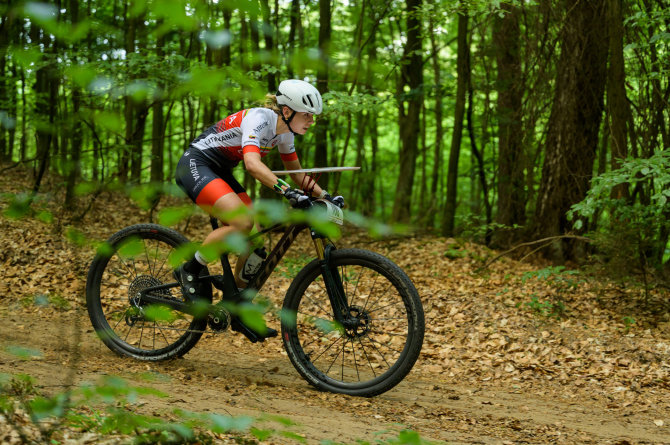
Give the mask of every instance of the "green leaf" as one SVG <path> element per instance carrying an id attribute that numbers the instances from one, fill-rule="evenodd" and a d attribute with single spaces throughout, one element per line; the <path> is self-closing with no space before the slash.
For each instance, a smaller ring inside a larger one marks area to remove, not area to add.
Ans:
<path id="1" fill-rule="evenodd" d="M 208 46 L 214 49 L 220 49 L 230 45 L 232 40 L 231 34 L 229 30 L 222 29 L 218 30 L 213 30 L 205 31 L 204 35 L 204 39 Z"/>
<path id="2" fill-rule="evenodd" d="M 28 17 L 40 23 L 42 23 L 56 20 L 58 12 L 57 6 L 51 4 L 39 2 L 27 2 L 24 6 L 24 14 Z"/>
<path id="3" fill-rule="evenodd" d="M 321 318 L 315 318 L 312 322 L 317 329 L 322 333 L 326 335 L 334 332 L 343 331 L 342 327 L 337 321 L 329 320 Z"/>
<path id="4" fill-rule="evenodd" d="M 195 210 L 193 206 L 185 206 L 181 207 L 175 207 L 165 208 L 158 212 L 158 218 L 159 224 L 167 226 L 173 226 L 182 221 L 193 215 L 194 211 Z"/>
<path id="5" fill-rule="evenodd" d="M 148 321 L 163 321 L 169 323 L 174 322 L 178 317 L 172 309 L 165 306 L 159 305 L 151 305 L 145 308 L 145 316 Z"/>
<path id="6" fill-rule="evenodd" d="M 0 110 L 0 126 L 5 129 L 11 130 L 15 128 L 16 124 L 16 119 L 13 117 L 9 116 L 9 115 L 6 111 L 2 110 Z"/>
<path id="7" fill-rule="evenodd" d="M 666 32 L 662 32 L 660 33 L 654 34 L 649 41 L 651 43 L 655 43 L 659 41 L 659 40 L 664 41 L 670 41 L 670 33 Z"/>
<path id="8" fill-rule="evenodd" d="M 81 231 L 70 226 L 66 231 L 65 235 L 68 240 L 77 246 L 81 247 L 87 245 L 88 239 L 85 234 Z"/>
<path id="9" fill-rule="evenodd" d="M 397 441 L 394 441 L 394 443 L 405 445 L 420 445 L 423 443 L 418 432 L 409 430 L 404 430 L 399 433 Z"/>
<path id="10" fill-rule="evenodd" d="M 75 195 L 79 196 L 83 196 L 88 195 L 92 193 L 98 189 L 99 184 L 95 182 L 81 182 L 76 184 L 74 189 Z"/>
<path id="11" fill-rule="evenodd" d="M 303 436 L 293 432 L 287 431 L 281 431 L 279 434 L 287 438 L 297 441 L 301 443 L 306 443 L 306 439 Z"/>
<path id="12" fill-rule="evenodd" d="M 8 207 L 3 212 L 6 217 L 13 219 L 20 219 L 30 215 L 32 213 L 31 204 L 32 201 L 30 195 L 26 193 L 20 193 L 15 195 L 9 194 L 4 195 L 10 198 L 10 202 Z"/>
<path id="13" fill-rule="evenodd" d="M 296 422 L 289 418 L 281 416 L 275 415 L 265 415 L 261 418 L 273 421 L 281 424 L 285 426 L 289 426 L 296 425 Z"/>
<path id="14" fill-rule="evenodd" d="M 87 65 L 74 65 L 66 68 L 65 73 L 75 84 L 82 88 L 87 88 L 93 81 L 96 78 L 97 72 L 95 68 L 91 66 Z"/>
<path id="15" fill-rule="evenodd" d="M 250 431 L 252 435 L 262 442 L 271 437 L 274 433 L 274 431 L 270 430 L 263 430 L 253 427 L 252 427 Z"/>
<path id="16" fill-rule="evenodd" d="M 53 216 L 50 212 L 46 211 L 39 211 L 35 216 L 36 219 L 45 223 L 49 224 L 53 222 L 54 221 L 54 217 Z"/>
<path id="17" fill-rule="evenodd" d="M 43 353 L 39 350 L 15 345 L 9 345 L 4 348 L 6 352 L 17 357 L 25 360 L 38 357 L 42 357 Z"/>
<path id="18" fill-rule="evenodd" d="M 139 256 L 144 254 L 145 248 L 143 240 L 138 237 L 130 237 L 123 241 L 121 245 L 119 246 L 118 251 L 119 256 L 125 259 L 132 259 Z"/>
<path id="19" fill-rule="evenodd" d="M 179 436 L 180 439 L 188 441 L 192 440 L 194 438 L 194 434 L 192 428 L 182 424 L 178 423 L 170 423 L 165 426 L 166 429 L 172 430 L 175 434 Z"/>
<path id="20" fill-rule="evenodd" d="M 176 269 L 182 262 L 189 260 L 194 256 L 196 251 L 199 249 L 200 245 L 199 243 L 187 243 L 176 247 L 170 254 L 168 261 L 169 264 L 172 269 Z M 208 256 L 205 257 L 209 258 Z"/>
<path id="21" fill-rule="evenodd" d="M 52 398 L 37 397 L 29 402 L 30 414 L 33 421 L 38 422 L 44 419 L 52 417 L 60 417 L 64 416 L 66 399 L 64 392 Z"/>
<path id="22" fill-rule="evenodd" d="M 94 94 L 99 95 L 103 95 L 107 94 L 111 91 L 114 86 L 114 82 L 112 78 L 104 76 L 97 76 L 87 86 L 89 91 Z M 103 122 L 99 122 L 103 127 Z"/>
<path id="23" fill-rule="evenodd" d="M 246 416 L 233 417 L 231 416 L 226 416 L 218 414 L 210 414 L 206 417 L 212 424 L 211 430 L 216 433 L 223 433 L 231 431 L 245 431 L 250 427 L 253 422 L 253 418 Z"/>
<path id="24" fill-rule="evenodd" d="M 267 327 L 265 321 L 261 308 L 257 305 L 248 303 L 238 305 L 238 314 L 243 323 L 250 328 L 259 333 L 263 334 L 267 331 Z"/>
<path id="25" fill-rule="evenodd" d="M 95 124 L 99 126 L 103 129 L 115 133 L 121 133 L 124 127 L 123 119 L 121 115 L 118 113 L 106 111 L 101 111 L 92 115 L 92 118 Z"/>
<path id="26" fill-rule="evenodd" d="M 39 49 L 34 47 L 30 47 L 22 48 L 13 47 L 9 49 L 12 58 L 21 68 L 26 69 L 30 68 L 32 64 L 36 64 L 43 58 L 43 53 Z"/>

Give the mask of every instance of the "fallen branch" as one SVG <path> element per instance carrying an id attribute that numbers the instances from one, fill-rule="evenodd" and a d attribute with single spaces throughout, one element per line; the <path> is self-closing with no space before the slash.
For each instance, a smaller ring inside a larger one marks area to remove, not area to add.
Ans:
<path id="1" fill-rule="evenodd" d="M 535 249 L 530 253 L 523 258 L 525 258 L 543 248 L 549 245 L 552 241 L 560 239 L 573 239 L 588 242 L 593 242 L 593 240 L 587 237 L 576 235 L 557 235 L 519 244 L 489 260 L 482 266 L 475 271 L 478 273 L 482 270 L 488 267 L 497 260 L 522 247 L 531 246 L 537 244 L 546 243 Z"/>

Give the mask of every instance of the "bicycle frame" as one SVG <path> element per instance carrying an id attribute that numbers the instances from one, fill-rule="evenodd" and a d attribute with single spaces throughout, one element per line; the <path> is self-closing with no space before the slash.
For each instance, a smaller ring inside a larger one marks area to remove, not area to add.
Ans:
<path id="1" fill-rule="evenodd" d="M 338 269 L 329 267 L 330 252 L 334 249 L 333 243 L 326 242 L 326 238 L 310 227 L 310 232 L 321 266 L 327 291 L 333 310 L 334 318 L 340 323 L 344 325 L 349 317 L 349 310 Z M 257 292 L 261 289 L 301 231 L 309 227 L 304 224 L 292 224 L 286 228 L 285 232 L 262 264 L 260 269 L 249 283 L 248 288 Z M 175 310 L 193 315 L 201 315 L 203 311 L 202 305 L 178 301 L 157 295 L 152 292 L 178 287 L 179 283 L 169 283 L 157 286 L 149 287 L 140 292 L 139 304 L 160 304 L 165 305 Z M 209 280 L 215 287 L 223 292 L 223 301 L 231 301 L 235 303 L 242 301 L 242 297 L 235 283 L 233 271 L 226 253 L 220 257 L 224 275 L 210 275 L 201 277 L 201 280 Z M 254 237 L 261 236 L 283 225 L 277 224 L 258 233 Z M 214 231 L 219 226 L 216 218 L 210 218 L 210 222 Z M 210 304 L 207 311 L 210 311 L 215 305 Z"/>

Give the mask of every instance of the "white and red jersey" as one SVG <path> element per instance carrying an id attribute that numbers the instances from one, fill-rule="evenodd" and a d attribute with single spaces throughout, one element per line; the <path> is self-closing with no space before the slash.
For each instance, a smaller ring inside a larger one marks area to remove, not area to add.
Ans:
<path id="1" fill-rule="evenodd" d="M 276 147 L 283 161 L 297 160 L 294 144 L 294 135 L 290 132 L 279 135 L 275 134 L 278 116 L 273 110 L 265 108 L 252 108 L 242 110 L 227 117 L 207 129 L 190 144 L 191 148 L 197 149 L 204 155 L 219 165 L 235 166 L 243 159 L 244 152 L 257 152 L 263 157 Z"/>

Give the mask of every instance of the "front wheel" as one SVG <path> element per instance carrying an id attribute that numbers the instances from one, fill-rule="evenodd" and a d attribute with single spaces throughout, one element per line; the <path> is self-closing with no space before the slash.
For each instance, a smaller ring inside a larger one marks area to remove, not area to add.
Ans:
<path id="1" fill-rule="evenodd" d="M 198 342 L 207 325 L 207 317 L 197 317 L 163 306 L 145 306 L 140 302 L 139 292 L 147 288 L 175 282 L 172 274 L 178 248 L 189 241 L 176 231 L 156 224 L 138 224 L 124 229 L 112 235 L 93 261 L 89 270 L 86 287 L 86 299 L 89 316 L 97 334 L 110 349 L 119 354 L 143 360 L 163 360 L 184 355 Z M 162 298 L 178 301 L 185 301 L 178 286 L 158 291 Z"/>
<path id="2" fill-rule="evenodd" d="M 419 355 L 422 346 L 425 326 L 423 309 L 416 289 L 407 275 L 395 264 L 384 256 L 369 251 L 357 249 L 332 250 L 330 257 L 331 275 L 341 279 L 341 287 L 346 297 L 349 314 L 346 326 L 335 321 L 319 260 L 314 260 L 302 269 L 291 284 L 284 302 L 282 316 L 282 336 L 285 349 L 294 366 L 307 381 L 319 389 L 356 396 L 374 396 L 393 388 L 410 372 Z"/>

